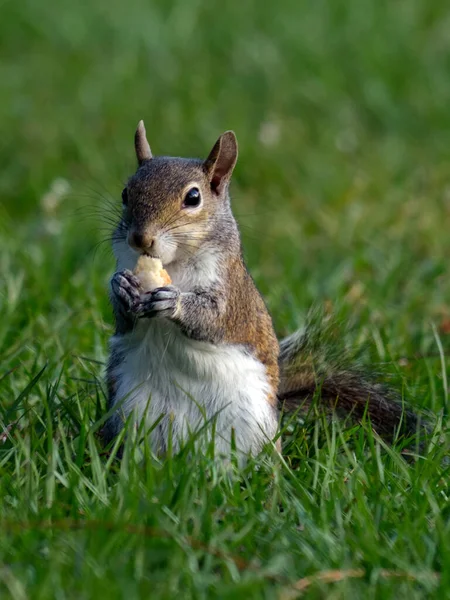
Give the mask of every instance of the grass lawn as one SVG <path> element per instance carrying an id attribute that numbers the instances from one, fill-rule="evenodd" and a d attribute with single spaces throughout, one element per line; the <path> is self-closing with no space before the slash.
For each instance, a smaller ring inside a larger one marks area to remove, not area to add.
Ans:
<path id="1" fill-rule="evenodd" d="M 103 2 L 7 0 L 1 3 L 0 37 L 0 359 L 0 597 L 17 599 L 264 598 L 417 599 L 450 597 L 450 520 L 447 415 L 450 343 L 450 9 L 443 3 L 420 0 L 377 0 L 202 2 L 198 0 Z M 106 287 L 114 265 L 108 242 L 113 205 L 118 206 L 123 183 L 134 168 L 133 133 L 143 117 L 154 153 L 204 157 L 222 130 L 235 129 L 241 150 L 232 188 L 233 205 L 242 230 L 247 262 L 267 301 L 280 337 L 300 327 L 311 306 L 323 307 L 351 324 L 339 342 L 353 349 L 363 347 L 362 360 L 389 378 L 417 408 L 436 413 L 439 443 L 424 449 L 419 460 L 405 463 L 398 448 L 385 448 L 366 427 L 307 421 L 286 437 L 284 462 L 264 454 L 233 478 L 218 471 L 210 456 L 188 456 L 189 450 L 162 463 L 130 438 L 122 463 L 104 454 L 97 436 L 105 406 L 102 377 L 112 322 Z"/>

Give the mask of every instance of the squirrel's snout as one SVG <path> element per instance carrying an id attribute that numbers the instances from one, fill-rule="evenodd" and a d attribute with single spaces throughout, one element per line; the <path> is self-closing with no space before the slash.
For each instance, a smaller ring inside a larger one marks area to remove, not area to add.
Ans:
<path id="1" fill-rule="evenodd" d="M 129 246 L 136 250 L 140 251 L 144 250 L 146 251 L 151 250 L 154 245 L 155 241 L 154 236 L 146 232 L 138 231 L 135 230 L 128 233 L 128 242 Z"/>

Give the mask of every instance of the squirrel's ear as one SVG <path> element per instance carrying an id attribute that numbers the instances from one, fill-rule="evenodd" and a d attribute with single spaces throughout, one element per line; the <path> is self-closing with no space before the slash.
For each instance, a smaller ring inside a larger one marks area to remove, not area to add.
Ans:
<path id="1" fill-rule="evenodd" d="M 237 160 L 238 152 L 237 140 L 233 131 L 227 131 L 220 136 L 204 163 L 204 169 L 210 181 L 211 189 L 217 193 L 221 192 L 226 184 L 230 179 Z"/>
<path id="2" fill-rule="evenodd" d="M 146 137 L 146 132 L 143 120 L 140 120 L 135 135 L 135 147 L 136 155 L 139 165 L 140 165 L 145 161 L 152 159 L 152 154 L 151 149 Z"/>

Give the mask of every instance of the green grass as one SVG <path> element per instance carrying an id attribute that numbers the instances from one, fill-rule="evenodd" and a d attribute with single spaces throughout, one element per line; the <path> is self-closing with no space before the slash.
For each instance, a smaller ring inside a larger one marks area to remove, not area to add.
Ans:
<path id="1" fill-rule="evenodd" d="M 1 427 L 10 426 L 0 445 L 0 597 L 5 598 L 290 598 L 292 582 L 332 569 L 357 569 L 360 576 L 335 583 L 317 580 L 303 591 L 306 598 L 450 598 L 450 520 L 448 468 L 443 460 L 450 440 L 446 430 L 450 301 L 450 110 L 450 12 L 444 4 L 418 0 L 361 0 L 256 2 L 142 1 L 40 2 L 7 0 L 1 4 L 0 41 L 0 232 L 0 377 Z M 109 201 L 119 203 L 122 184 L 134 168 L 132 134 L 139 118 L 144 118 L 154 153 L 204 157 L 222 130 L 235 129 L 241 146 L 232 192 L 249 266 L 268 303 L 280 336 L 300 326 L 310 306 L 325 305 L 353 323 L 344 340 L 349 347 L 368 346 L 364 359 L 387 372 L 416 406 L 443 416 L 440 442 L 415 463 L 405 463 L 397 448 L 387 450 L 364 428 L 309 421 L 286 438 L 285 462 L 275 462 L 269 452 L 236 474 L 218 472 L 210 456 L 183 454 L 161 463 L 130 438 L 122 463 L 103 453 L 96 435 L 105 402 L 100 381 L 112 324 L 106 289 L 114 262 L 105 242 Z M 53 207 L 47 194 L 57 186 L 65 193 Z"/>

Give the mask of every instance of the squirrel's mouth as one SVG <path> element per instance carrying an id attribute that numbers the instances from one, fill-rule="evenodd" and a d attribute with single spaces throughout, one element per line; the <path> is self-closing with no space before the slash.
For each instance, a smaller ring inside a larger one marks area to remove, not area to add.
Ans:
<path id="1" fill-rule="evenodd" d="M 170 264 L 177 260 L 177 244 L 164 239 L 165 238 L 159 238 L 151 244 L 145 244 L 137 245 L 132 239 L 132 243 L 128 242 L 128 246 L 134 257 L 143 256 L 155 259 L 159 259 L 162 263 L 165 266 Z"/>
<path id="2" fill-rule="evenodd" d="M 150 251 L 143 251 L 139 253 L 141 254 L 140 255 L 152 258 L 161 260 L 162 262 L 162 257 L 159 256 L 159 254 L 148 252 Z"/>
<path id="3" fill-rule="evenodd" d="M 171 258 L 166 256 L 164 256 L 160 253 L 151 252 L 147 251 L 143 251 L 139 253 L 141 254 L 139 255 L 147 257 L 154 259 L 159 259 L 161 262 L 164 268 L 165 268 L 170 265 L 173 265 L 175 261 Z"/>

